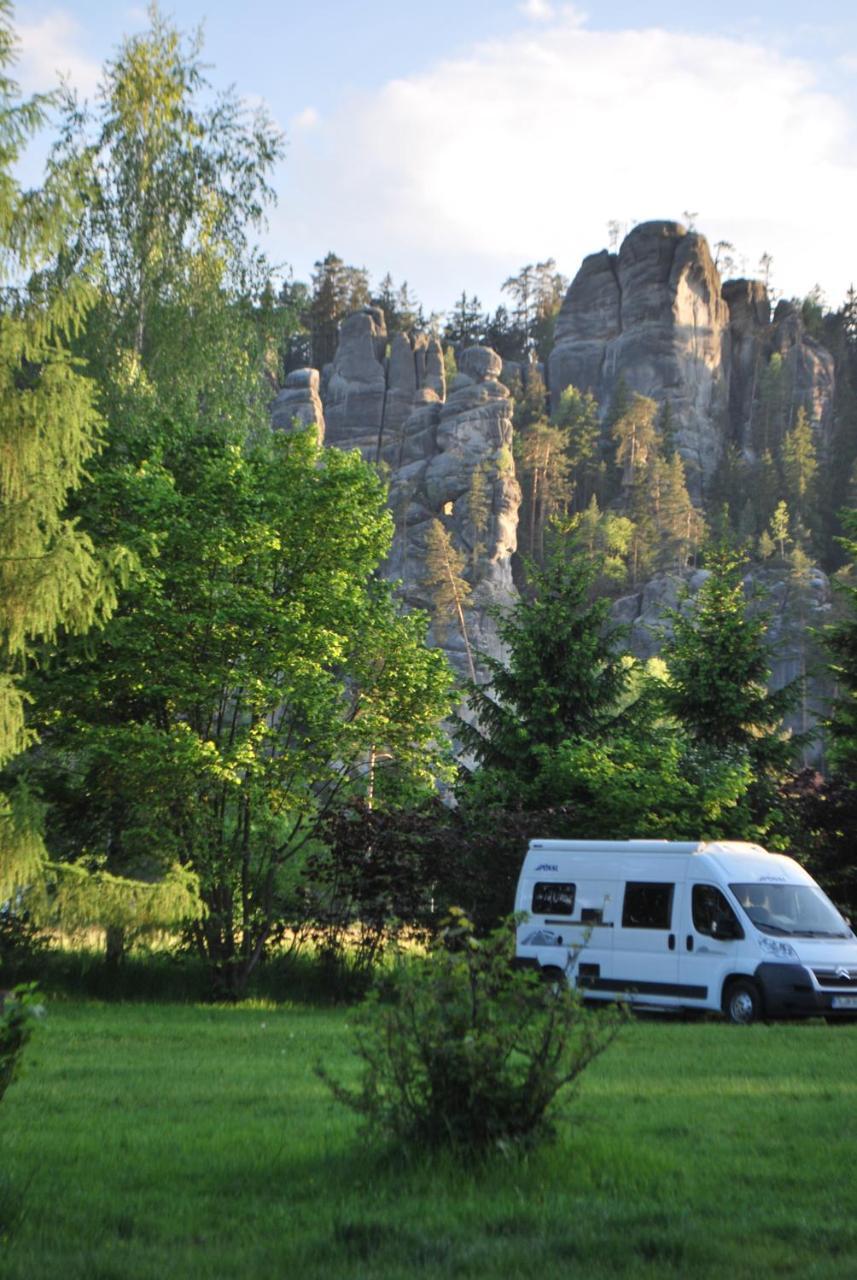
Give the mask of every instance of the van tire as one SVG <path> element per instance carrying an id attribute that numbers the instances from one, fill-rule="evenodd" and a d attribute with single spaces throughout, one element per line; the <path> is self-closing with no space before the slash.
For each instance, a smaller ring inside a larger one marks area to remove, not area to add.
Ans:
<path id="1" fill-rule="evenodd" d="M 749 1025 L 760 1020 L 763 1010 L 761 993 L 756 983 L 748 979 L 737 979 L 729 983 L 724 991 L 722 1005 L 723 1013 L 729 1022 L 736 1025 Z"/>

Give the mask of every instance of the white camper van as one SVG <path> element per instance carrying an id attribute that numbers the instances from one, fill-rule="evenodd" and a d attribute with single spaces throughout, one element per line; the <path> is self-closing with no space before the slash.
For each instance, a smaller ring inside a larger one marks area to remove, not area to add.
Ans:
<path id="1" fill-rule="evenodd" d="M 528 916 L 517 932 L 517 962 L 539 968 L 546 978 L 565 977 L 594 1000 L 628 999 L 636 1006 L 722 1011 L 731 1022 L 750 1023 L 759 1018 L 820 1015 L 838 1019 L 857 1018 L 857 940 L 848 923 L 806 871 L 790 858 L 741 842 L 593 841 L 533 840 L 529 846 L 518 883 L 515 910 Z"/>

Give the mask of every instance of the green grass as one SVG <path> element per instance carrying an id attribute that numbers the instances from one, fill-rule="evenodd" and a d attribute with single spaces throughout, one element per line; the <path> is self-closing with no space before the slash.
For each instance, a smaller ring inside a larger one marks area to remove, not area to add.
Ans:
<path id="1" fill-rule="evenodd" d="M 713 1277 L 849 1277 L 857 1274 L 857 1027 L 829 1028 L 821 1024 L 736 1027 L 637 1020 L 587 1074 L 555 1144 L 528 1156 L 503 1157 L 475 1172 L 442 1158 L 407 1162 L 366 1145 L 351 1115 L 332 1101 L 311 1069 L 318 1057 L 344 1077 L 355 1069 L 348 1042 L 353 1011 L 257 1004 L 234 1007 L 53 1002 L 28 1051 L 23 1076 L 7 1093 L 0 1116 L 0 1275 L 30 1280 L 158 1280 L 248 1277 L 348 1278 L 515 1277 Z"/>

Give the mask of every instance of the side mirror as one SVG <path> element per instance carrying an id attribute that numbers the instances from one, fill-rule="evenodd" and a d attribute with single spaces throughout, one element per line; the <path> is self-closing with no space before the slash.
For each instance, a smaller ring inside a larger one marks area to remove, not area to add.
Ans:
<path id="1" fill-rule="evenodd" d="M 722 917 L 712 922 L 712 935 L 721 941 L 737 940 L 743 937 L 743 931 L 740 926 L 734 919 L 727 917 Z"/>

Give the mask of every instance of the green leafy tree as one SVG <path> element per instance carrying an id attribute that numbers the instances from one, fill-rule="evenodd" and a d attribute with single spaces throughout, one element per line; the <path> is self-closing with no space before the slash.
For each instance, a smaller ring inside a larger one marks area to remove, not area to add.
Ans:
<path id="1" fill-rule="evenodd" d="M 770 536 L 778 548 L 780 558 L 785 559 L 787 544 L 790 540 L 790 514 L 786 501 L 782 500 L 778 504 L 772 515 L 768 529 Z"/>
<path id="2" fill-rule="evenodd" d="M 68 273 L 62 290 L 52 282 L 49 270 L 82 213 L 73 174 L 54 166 L 43 190 L 23 192 L 13 173 L 30 138 L 42 127 L 51 98 L 22 99 L 10 74 L 16 47 L 9 3 L 0 0 L 0 241 L 3 279 L 0 294 L 0 766 L 8 766 L 33 740 L 25 719 L 26 695 L 22 682 L 36 642 L 54 637 L 61 631 L 81 633 L 108 617 L 116 598 L 107 560 L 99 555 L 95 543 L 70 515 L 69 500 L 98 449 L 100 424 L 95 405 L 95 389 L 69 348 L 93 304 L 92 282 L 81 272 Z M 0 792 L 0 903 L 37 877 L 44 851 L 40 833 L 40 809 L 21 782 Z"/>
<path id="3" fill-rule="evenodd" d="M 271 434 L 268 421 L 266 270 L 247 242 L 267 195 L 266 175 L 278 151 L 264 120 L 245 127 L 227 102 L 212 120 L 203 84 L 191 68 L 198 54 L 155 15 L 151 30 L 127 43 L 108 67 L 94 141 L 81 140 L 80 163 L 93 156 L 96 218 L 83 226 L 78 253 L 105 271 L 97 315 L 104 327 L 90 354 L 108 417 L 106 444 L 79 503 L 81 525 L 134 548 L 141 567 L 95 646 L 64 643 L 47 656 L 33 689 L 46 731 L 43 775 L 53 803 L 52 833 L 57 851 L 82 854 L 86 867 L 154 883 L 176 862 L 197 878 L 205 910 L 193 933 L 222 991 L 239 991 L 283 919 L 286 865 L 298 858 L 324 812 L 350 789 L 366 789 L 383 768 L 419 771 L 434 758 L 434 720 L 445 704 L 445 665 L 422 644 L 420 616 L 399 620 L 388 589 L 374 575 L 389 546 L 390 524 L 381 483 L 356 457 L 320 449 L 305 435 Z M 140 223 L 138 205 L 159 216 L 136 162 L 136 140 L 162 112 L 140 85 L 162 94 L 176 129 L 154 131 L 148 141 L 149 171 L 160 172 L 184 146 L 198 179 L 184 186 L 182 236 L 159 229 L 157 273 L 146 277 L 143 342 L 138 343 L 139 295 L 123 298 L 111 275 L 111 242 L 121 242 L 123 262 L 143 253 L 133 233 Z M 422 733 L 420 704 L 433 722 L 427 739 Z M 218 135 L 216 119 L 234 124 Z"/>
<path id="4" fill-rule="evenodd" d="M 175 861 L 197 875 L 205 911 L 192 930 L 220 992 L 239 993 L 284 916 L 289 866 L 314 837 L 320 822 L 341 797 L 366 789 L 385 768 L 426 781 L 438 759 L 437 722 L 447 709 L 448 676 L 442 655 L 425 647 L 421 615 L 398 616 L 389 587 L 374 577 L 390 543 L 391 523 L 381 484 L 357 454 L 320 449 L 311 434 L 276 434 L 249 449 L 219 448 L 200 441 L 194 469 L 154 474 L 139 496 L 150 532 L 160 539 L 160 553 L 138 577 L 94 649 L 67 648 L 43 679 L 42 699 L 57 719 L 49 737 L 54 753 L 72 761 L 78 777 L 71 786 L 92 837 L 93 852 L 107 848 L 111 862 L 144 870 L 155 848 L 159 861 Z"/>

